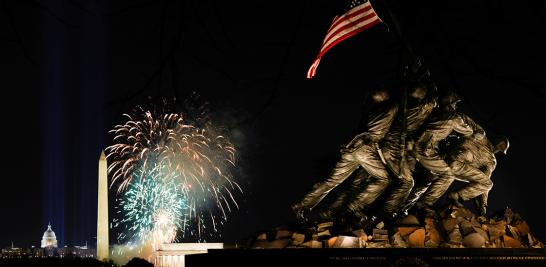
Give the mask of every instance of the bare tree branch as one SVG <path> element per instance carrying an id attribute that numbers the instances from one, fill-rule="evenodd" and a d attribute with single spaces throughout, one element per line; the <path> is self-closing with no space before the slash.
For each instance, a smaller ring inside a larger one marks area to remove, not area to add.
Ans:
<path id="1" fill-rule="evenodd" d="M 72 28 L 80 28 L 80 25 L 76 25 L 69 22 L 62 17 L 55 13 L 52 9 L 45 5 L 40 2 L 33 0 L 28 0 L 31 5 L 32 6 L 48 14 L 60 23 L 64 25 L 65 26 Z"/>
<path id="2" fill-rule="evenodd" d="M 153 4 L 157 4 L 158 2 L 159 1 L 149 0 L 148 1 L 144 1 L 130 5 L 127 6 L 116 10 L 113 10 L 105 12 L 101 15 L 105 16 L 116 16 L 130 11 L 134 9 L 143 8 Z"/>
<path id="3" fill-rule="evenodd" d="M 83 5 L 79 2 L 75 0 L 64 0 L 66 1 L 71 5 L 75 7 L 83 12 L 88 14 L 89 15 L 96 16 L 97 14 L 97 13 L 89 9 Z"/>
<path id="4" fill-rule="evenodd" d="M 234 124 L 238 126 L 250 123 L 252 127 L 271 105 L 277 96 L 280 89 L 280 82 L 282 78 L 286 65 L 290 56 L 291 50 L 300 32 L 308 1 L 307 0 L 301 5 L 297 23 L 295 23 L 294 30 L 291 38 L 287 46 L 283 56 L 281 60 L 277 74 L 274 81 L 274 87 L 270 94 L 268 98 L 260 110 L 253 116 Z"/>
<path id="5" fill-rule="evenodd" d="M 144 86 L 132 92 L 128 93 L 128 95 L 114 100 L 109 102 L 108 105 L 113 105 L 123 103 L 136 97 L 140 95 L 146 91 L 155 80 L 157 78 L 161 79 L 162 73 L 171 61 L 171 59 L 175 57 L 177 51 L 180 47 L 180 41 L 182 36 L 181 31 L 183 30 L 182 26 L 184 21 L 183 18 L 184 17 L 183 10 L 184 2 L 179 2 L 180 6 L 180 17 L 179 22 L 178 33 L 172 42 L 168 52 L 164 57 L 160 58 L 160 62 L 159 66 L 151 75 L 147 80 L 144 85 Z M 159 53 L 162 54 L 162 52 Z"/>
<path id="6" fill-rule="evenodd" d="M 7 1 L 2 1 L 2 6 L 4 11 L 8 18 L 11 27 L 13 31 L 15 36 L 15 40 L 12 40 L 19 45 L 23 54 L 25 58 L 32 66 L 37 67 L 36 59 L 35 61 L 30 55 L 16 26 L 11 10 L 8 6 Z"/>

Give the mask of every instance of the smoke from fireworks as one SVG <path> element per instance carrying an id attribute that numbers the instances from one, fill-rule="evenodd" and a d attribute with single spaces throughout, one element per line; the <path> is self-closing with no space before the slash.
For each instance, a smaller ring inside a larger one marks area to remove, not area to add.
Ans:
<path id="1" fill-rule="evenodd" d="M 155 244 L 168 243 L 176 240 L 178 230 L 185 237 L 197 237 L 201 239 L 205 233 L 212 236 L 218 231 L 218 226 L 225 223 L 229 212 L 238 207 L 235 194 L 242 191 L 238 184 L 234 181 L 231 173 L 235 166 L 235 148 L 225 136 L 218 134 L 210 121 L 193 126 L 191 121 L 187 120 L 185 114 L 172 112 L 162 113 L 137 108 L 131 115 L 124 114 L 128 119 L 124 124 L 115 126 L 110 132 L 114 134 L 114 145 L 107 148 L 109 166 L 108 171 L 112 179 L 112 185 L 116 185 L 121 198 L 117 210 L 122 216 L 114 221 L 114 226 L 122 227 L 126 233 L 121 233 L 118 239 L 133 242 L 151 242 Z"/>

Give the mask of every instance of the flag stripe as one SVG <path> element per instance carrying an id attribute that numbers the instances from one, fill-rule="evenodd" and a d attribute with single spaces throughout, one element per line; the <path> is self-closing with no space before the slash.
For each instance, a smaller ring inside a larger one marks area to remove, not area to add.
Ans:
<path id="1" fill-rule="evenodd" d="M 323 54 L 322 52 L 322 55 L 327 51 L 331 49 L 331 48 L 339 43 L 344 40 L 367 29 L 381 22 L 380 20 L 375 20 L 373 21 L 359 29 L 349 33 L 339 38 L 334 42 L 327 47 L 325 49 Z"/>
<path id="2" fill-rule="evenodd" d="M 366 9 L 368 10 L 361 10 L 360 12 L 352 14 L 355 16 L 348 17 L 338 21 L 339 23 L 328 31 L 326 36 L 324 39 L 324 41 L 328 40 L 331 36 L 336 34 L 339 30 L 339 29 L 344 27 L 348 24 L 361 19 L 366 16 L 367 16 L 371 14 L 375 15 L 374 11 L 370 9 Z"/>
<path id="3" fill-rule="evenodd" d="M 371 9 L 372 9 L 370 4 L 368 3 L 361 5 L 352 9 L 347 13 L 341 16 L 336 16 L 336 17 L 332 23 L 332 24 L 328 32 L 334 27 L 335 27 L 344 20 L 347 19 L 357 16 L 363 12 L 367 11 Z"/>
<path id="4" fill-rule="evenodd" d="M 358 6 L 354 7 L 351 9 L 350 9 L 340 16 L 337 16 L 338 18 L 343 17 L 350 16 L 354 13 L 359 11 L 363 9 L 371 8 L 371 4 L 368 2 L 366 2 Z"/>
<path id="5" fill-rule="evenodd" d="M 358 29 L 352 32 L 350 32 L 338 38 L 332 43 L 327 47 L 324 48 L 309 69 L 307 73 L 307 78 L 310 79 L 315 76 L 316 72 L 322 56 L 323 55 L 334 46 L 346 39 L 367 29 L 381 22 L 383 22 L 378 18 L 374 19 L 376 20 L 371 21 L 366 25 L 365 25 Z"/>
<path id="6" fill-rule="evenodd" d="M 329 28 L 328 29 L 327 33 L 334 27 L 334 23 L 338 18 L 338 16 L 336 16 L 333 20 L 333 21 Z"/>
<path id="7" fill-rule="evenodd" d="M 382 22 L 375 12 L 369 1 L 363 1 L 351 0 L 348 5 L 349 9 L 345 11 L 345 13 L 335 17 L 332 22 L 324 38 L 319 52 L 316 58 L 307 73 L 307 78 L 311 78 L 315 75 L 322 56 L 333 47 L 344 40 L 369 28 L 381 22 Z"/>
<path id="8" fill-rule="evenodd" d="M 316 74 L 316 70 L 318 66 L 318 65 L 320 62 L 320 58 L 316 59 L 310 68 L 307 73 L 307 78 L 311 78 Z"/>
<path id="9" fill-rule="evenodd" d="M 376 16 L 373 12 L 371 13 L 366 15 L 356 20 L 352 21 L 347 21 L 347 23 L 343 24 L 343 26 L 335 30 L 336 31 L 332 33 L 332 36 L 328 37 L 323 45 L 323 47 L 327 47 L 330 43 L 334 41 L 342 35 L 346 34 L 346 32 L 353 30 L 357 30 L 359 26 L 364 26 L 368 23 L 374 20 L 375 20 Z M 323 50 L 323 48 L 320 49 Z"/>

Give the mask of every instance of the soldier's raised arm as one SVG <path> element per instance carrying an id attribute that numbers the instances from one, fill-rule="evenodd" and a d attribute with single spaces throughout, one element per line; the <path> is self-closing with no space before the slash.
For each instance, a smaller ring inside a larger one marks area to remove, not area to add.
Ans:
<path id="1" fill-rule="evenodd" d="M 462 116 L 458 115 L 456 115 L 456 116 L 453 120 L 454 125 L 453 130 L 465 136 L 469 136 L 473 134 L 474 132 L 472 128 L 465 122 Z"/>
<path id="2" fill-rule="evenodd" d="M 480 140 L 486 136 L 485 130 L 471 118 L 468 115 L 460 113 L 459 114 L 463 120 L 467 125 L 471 127 L 474 132 L 474 137 L 475 135 L 476 140 Z"/>

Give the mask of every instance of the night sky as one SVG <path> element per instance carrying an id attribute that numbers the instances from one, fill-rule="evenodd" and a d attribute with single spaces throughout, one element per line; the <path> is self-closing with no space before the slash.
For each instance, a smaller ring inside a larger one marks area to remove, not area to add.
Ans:
<path id="1" fill-rule="evenodd" d="M 403 52 L 399 42 L 384 25 L 378 25 L 338 45 L 323 57 L 316 79 L 308 80 L 305 75 L 317 52 L 336 9 L 336 1 L 162 1 L 0 0 L 0 74 L 3 157 L 0 190 L 0 248 L 14 243 L 24 247 L 38 244 L 50 220 L 61 244 L 76 245 L 95 242 L 96 222 L 97 162 L 101 149 L 110 144 L 112 136 L 106 132 L 123 119 L 122 114 L 153 99 L 183 99 L 196 92 L 209 104 L 214 118 L 230 130 L 232 140 L 238 149 L 238 178 L 245 191 L 239 211 L 233 213 L 223 233 L 225 242 L 233 242 L 257 231 L 294 221 L 288 207 L 301 197 L 313 184 L 326 176 L 338 158 L 340 145 L 349 141 L 356 132 L 361 118 L 366 90 L 378 84 L 395 85 Z M 498 166 L 492 178 L 495 185 L 490 193 L 490 212 L 509 206 L 525 218 L 539 239 L 546 240 L 546 213 L 544 197 L 546 193 L 545 150 L 546 63 L 545 59 L 546 9 L 532 1 L 421 1 L 391 0 L 389 6 L 398 18 L 404 36 L 429 69 L 440 90 L 454 89 L 463 98 L 462 109 L 491 133 L 507 135 L 512 143 L 507 156 L 498 156 Z M 387 17 L 384 1 L 372 1 L 380 17 Z"/>

